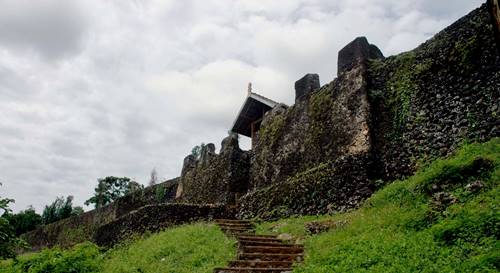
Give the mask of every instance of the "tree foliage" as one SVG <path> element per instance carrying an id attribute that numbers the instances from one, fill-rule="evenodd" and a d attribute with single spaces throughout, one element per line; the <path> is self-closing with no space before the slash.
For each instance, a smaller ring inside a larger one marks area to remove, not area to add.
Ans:
<path id="1" fill-rule="evenodd" d="M 193 147 L 191 151 L 191 155 L 195 157 L 197 159 L 199 159 L 201 155 L 201 151 L 205 148 L 206 144 L 202 142 L 200 145 L 197 145 Z"/>
<path id="2" fill-rule="evenodd" d="M 42 223 L 46 225 L 69 217 L 75 215 L 73 211 L 74 210 L 72 202 L 74 197 L 70 195 L 65 199 L 62 197 L 57 197 L 55 201 L 49 205 L 45 206 L 44 210 L 42 214 Z"/>
<path id="3" fill-rule="evenodd" d="M 38 226 L 42 224 L 42 216 L 38 214 L 32 206 L 30 206 L 25 210 L 15 214 L 13 213 L 4 213 L 3 217 L 7 219 L 14 229 L 16 236 L 18 236 L 29 231 L 34 230 Z"/>
<path id="4" fill-rule="evenodd" d="M 114 201 L 120 197 L 124 196 L 135 191 L 143 189 L 142 185 L 126 177 L 119 177 L 109 176 L 107 177 L 98 179 L 98 184 L 95 190 L 94 196 L 85 201 L 85 205 L 94 204 L 95 208 L 99 208 L 104 206 Z"/>
<path id="5" fill-rule="evenodd" d="M 10 223 L 9 220 L 4 217 L 0 217 L 0 258 L 10 258 L 15 257 L 15 252 L 16 248 L 23 246 L 23 241 L 19 239 L 15 236 L 15 231 L 13 227 Z M 12 211 L 9 207 L 10 202 L 11 203 L 15 201 L 13 199 L 5 198 L 0 197 L 0 211 L 3 214 L 9 213 Z"/>

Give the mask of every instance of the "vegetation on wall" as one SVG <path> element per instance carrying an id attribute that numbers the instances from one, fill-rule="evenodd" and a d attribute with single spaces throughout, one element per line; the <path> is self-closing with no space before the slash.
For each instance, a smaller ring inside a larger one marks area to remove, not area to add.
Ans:
<path id="1" fill-rule="evenodd" d="M 306 248 L 305 262 L 295 268 L 294 272 L 496 272 L 500 269 L 498 241 L 500 237 L 500 213 L 498 209 L 500 202 L 500 139 L 496 138 L 487 143 L 466 145 L 451 158 L 437 161 L 406 180 L 396 182 L 387 186 L 368 199 L 361 209 L 343 214 L 289 218 L 274 222 L 262 223 L 258 228 L 258 233 L 290 233 L 297 240 L 304 243 Z M 326 224 L 330 230 L 319 234 L 311 234 L 310 222 Z"/>
<path id="2" fill-rule="evenodd" d="M 193 147 L 191 151 L 191 155 L 196 159 L 199 159 L 201 155 L 201 151 L 205 148 L 206 144 L 202 142 L 200 145 L 197 145 Z"/>
<path id="3" fill-rule="evenodd" d="M 277 142 L 280 135 L 282 135 L 282 131 L 286 123 L 286 115 L 282 114 L 277 114 L 264 126 L 261 127 L 259 131 L 259 136 L 262 142 L 267 144 L 268 142 L 271 147 L 275 145 Z"/>
<path id="4" fill-rule="evenodd" d="M 407 52 L 399 55 L 382 60 L 371 60 L 369 65 L 370 73 L 375 74 L 389 70 L 388 67 L 397 67 L 387 80 L 384 90 L 372 90 L 371 97 L 383 97 L 387 108 L 391 111 L 393 123 L 393 130 L 390 135 L 397 138 L 404 130 L 412 111 L 411 107 L 413 98 L 420 92 L 418 83 L 417 82 L 421 75 L 430 69 L 432 65 L 431 60 L 417 61 L 414 52 Z"/>

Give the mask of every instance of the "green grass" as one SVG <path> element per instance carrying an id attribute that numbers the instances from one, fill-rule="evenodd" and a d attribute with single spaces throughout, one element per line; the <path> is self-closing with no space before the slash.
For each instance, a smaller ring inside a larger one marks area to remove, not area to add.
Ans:
<path id="1" fill-rule="evenodd" d="M 491 272 L 500 271 L 500 201 L 500 139 L 495 139 L 486 143 L 466 145 L 450 158 L 436 161 L 406 180 L 394 182 L 376 193 L 364 203 L 360 209 L 343 214 L 296 217 L 261 223 L 257 226 L 257 233 L 288 233 L 294 236 L 294 241 L 305 244 L 306 254 L 304 263 L 296 266 L 294 272 Z M 196 223 L 168 229 L 160 233 L 147 235 L 125 243 L 105 252 L 90 243 L 81 244 L 69 250 L 51 249 L 39 253 L 20 256 L 18 261 L 0 261 L 0 273 L 82 272 L 173 272 L 177 273 L 192 272 L 212 272 L 213 268 L 226 265 L 236 255 L 235 242 L 227 238 L 214 224 Z M 326 221 L 343 224 L 334 225 L 330 230 L 316 235 L 309 234 L 303 225 L 312 221 Z M 478 191 L 469 191 L 466 185 L 479 180 L 484 186 Z M 438 201 L 438 196 L 453 196 L 453 202 Z"/>
<path id="2" fill-rule="evenodd" d="M 104 261 L 103 272 L 109 273 L 144 272 L 186 273 L 195 272 L 212 272 L 214 267 L 223 266 L 236 255 L 235 242 L 227 238 L 216 225 L 198 224 L 193 224 L 171 229 L 161 233 L 152 235 L 146 239 L 137 241 L 127 246 L 119 247 L 110 251 Z"/>
<path id="3" fill-rule="evenodd" d="M 258 233 L 290 233 L 306 246 L 305 262 L 295 268 L 294 272 L 497 272 L 500 268 L 500 208 L 500 139 L 495 139 L 485 144 L 466 145 L 454 156 L 448 159 L 436 161 L 424 170 L 404 181 L 398 181 L 386 187 L 371 197 L 360 209 L 347 213 L 328 216 L 312 216 L 283 219 L 276 222 L 261 223 L 257 228 Z M 342 221 L 348 223 L 318 235 L 308 235 L 303 225 L 314 220 Z M 446 205 L 437 205 L 432 197 L 438 192 L 447 192 L 455 197 L 455 203 Z M 475 193 L 465 190 L 465 185 L 479 179 L 486 185 L 483 189 Z"/>
<path id="4" fill-rule="evenodd" d="M 69 250 L 62 250 L 58 248 L 43 251 L 39 253 L 19 256 L 17 263 L 11 260 L 5 261 L 0 261 L 0 273 L 73 273 L 89 273 L 94 272 L 115 273 L 155 273 L 159 272 L 172 273 L 212 272 L 214 267 L 223 266 L 236 255 L 235 241 L 228 239 L 214 224 L 196 223 L 168 229 L 162 232 L 137 238 L 104 252 L 92 243 L 83 243 Z"/>

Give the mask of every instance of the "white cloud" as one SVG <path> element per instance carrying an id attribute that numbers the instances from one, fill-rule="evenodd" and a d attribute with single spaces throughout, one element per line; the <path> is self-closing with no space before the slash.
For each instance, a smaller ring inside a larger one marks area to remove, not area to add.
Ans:
<path id="1" fill-rule="evenodd" d="M 435 0 L 400 1 L 392 0 L 335 1 L 315 0 L 269 1 L 259 0 L 115 1 L 83 0 L 70 2 L 61 0 L 19 1 L 0 0 L 0 141 L 0 181 L 4 183 L 1 196 L 16 198 L 15 210 L 21 210 L 32 204 L 39 210 L 57 196 L 73 194 L 79 205 L 91 195 L 97 178 L 109 175 L 128 176 L 145 183 L 150 170 L 155 166 L 161 177 L 170 178 L 179 175 L 183 157 L 190 152 L 191 147 L 202 142 L 213 142 L 219 147 L 244 99 L 248 82 L 252 82 L 255 91 L 276 100 L 290 104 L 294 101 L 293 82 L 306 73 L 319 73 L 322 84 L 331 81 L 336 73 L 338 50 L 357 36 L 364 35 L 387 55 L 410 50 L 442 28 L 481 3 L 481 1 L 455 1 L 453 5 Z"/>

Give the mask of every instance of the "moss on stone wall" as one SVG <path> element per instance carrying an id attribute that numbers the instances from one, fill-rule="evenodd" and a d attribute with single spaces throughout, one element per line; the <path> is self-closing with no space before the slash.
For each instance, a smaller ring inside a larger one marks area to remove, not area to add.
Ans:
<path id="1" fill-rule="evenodd" d="M 377 70 L 384 70 L 393 67 L 397 67 L 387 80 L 385 88 L 386 92 L 375 92 L 375 95 L 385 95 L 385 100 L 386 106 L 390 111 L 392 115 L 393 125 L 393 130 L 389 133 L 388 137 L 401 137 L 412 111 L 413 100 L 420 90 L 420 86 L 417 82 L 420 76 L 431 68 L 432 63 L 429 59 L 422 62 L 416 61 L 416 57 L 414 52 L 407 52 L 397 56 L 389 58 L 384 61 L 377 60 L 370 63 L 370 73 L 377 73 Z"/>
<path id="2" fill-rule="evenodd" d="M 376 111 L 372 111 L 372 120 L 375 151 L 381 162 L 380 171 L 384 179 L 390 180 L 412 174 L 419 162 L 448 155 L 464 141 L 485 141 L 500 134 L 496 114 L 499 108 L 497 103 L 500 99 L 500 57 L 496 47 L 489 16 L 485 4 L 445 29 L 414 50 L 378 61 L 370 61 L 369 66 L 369 94 L 371 105 Z"/>
<path id="3" fill-rule="evenodd" d="M 374 187 L 368 178 L 366 169 L 371 165 L 368 155 L 349 156 L 332 162 L 325 162 L 297 174 L 280 183 L 277 183 L 250 193 L 241 198 L 239 216 L 245 218 L 255 218 L 271 219 L 293 215 L 310 215 L 341 211 L 356 207 L 360 201 L 370 195 Z"/>
<path id="4" fill-rule="evenodd" d="M 266 125 L 266 126 L 261 127 L 259 131 L 259 136 L 262 140 L 264 142 L 269 143 L 269 145 L 274 146 L 277 142 L 279 137 L 283 134 L 283 130 L 286 122 L 286 116 L 282 114 L 278 114 L 273 117 Z"/>

